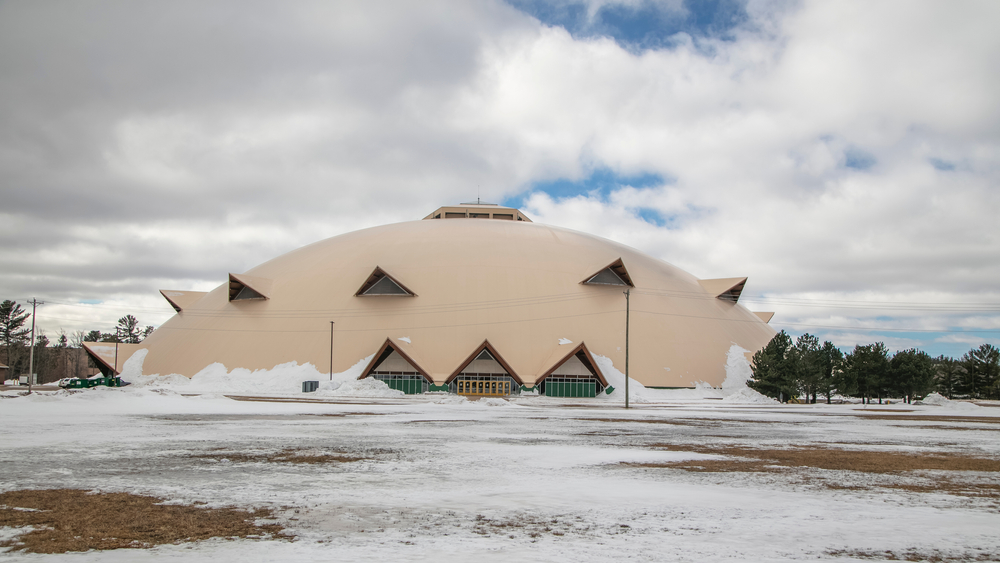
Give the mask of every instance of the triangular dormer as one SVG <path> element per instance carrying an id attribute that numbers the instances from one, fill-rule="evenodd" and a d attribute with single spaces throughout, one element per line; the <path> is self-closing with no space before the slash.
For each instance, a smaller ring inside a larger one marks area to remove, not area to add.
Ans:
<path id="1" fill-rule="evenodd" d="M 705 289 L 716 296 L 717 298 L 735 303 L 737 302 L 743 290 L 748 278 L 744 277 L 740 278 L 730 278 L 703 280 L 699 280 L 699 284 Z"/>
<path id="2" fill-rule="evenodd" d="M 602 285 L 626 287 L 635 287 L 623 263 L 622 259 L 619 259 L 588 277 L 580 283 L 590 285 Z"/>
<path id="3" fill-rule="evenodd" d="M 160 290 L 161 295 L 165 298 L 174 310 L 179 313 L 204 296 L 207 292 L 188 291 Z"/>
<path id="4" fill-rule="evenodd" d="M 550 376 L 588 377 L 588 375 L 598 380 L 601 384 L 602 388 L 607 387 L 608 383 L 596 362 L 594 362 L 590 353 L 585 344 L 581 343 L 560 360 L 553 365 L 536 381 L 536 385 Z"/>
<path id="5" fill-rule="evenodd" d="M 411 291 L 379 267 L 376 268 L 361 287 L 355 294 L 357 296 L 417 296 Z"/>
<path id="6" fill-rule="evenodd" d="M 362 373 L 360 379 L 374 375 L 387 374 L 410 375 L 421 375 L 429 382 L 433 382 L 427 372 L 423 369 L 399 346 L 394 343 L 391 338 L 387 338 L 385 342 Z"/>
<path id="7" fill-rule="evenodd" d="M 520 385 L 524 384 L 520 377 L 516 374 L 510 366 L 496 350 L 487 340 L 482 343 L 449 377 L 446 382 L 450 383 L 469 368 L 474 370 L 478 373 L 488 373 L 498 375 L 508 375 Z"/>
<path id="8" fill-rule="evenodd" d="M 258 300 L 265 300 L 270 298 L 270 291 L 272 282 L 270 279 L 242 274 L 235 274 L 229 273 L 229 301 Z"/>

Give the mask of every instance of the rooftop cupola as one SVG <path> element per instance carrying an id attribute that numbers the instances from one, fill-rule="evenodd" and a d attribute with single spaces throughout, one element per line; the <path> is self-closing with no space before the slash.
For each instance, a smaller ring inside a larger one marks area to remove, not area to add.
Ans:
<path id="1" fill-rule="evenodd" d="M 453 206 L 442 206 L 423 219 L 487 219 L 532 222 L 529 218 L 517 209 L 478 201 L 474 203 L 463 203 Z"/>

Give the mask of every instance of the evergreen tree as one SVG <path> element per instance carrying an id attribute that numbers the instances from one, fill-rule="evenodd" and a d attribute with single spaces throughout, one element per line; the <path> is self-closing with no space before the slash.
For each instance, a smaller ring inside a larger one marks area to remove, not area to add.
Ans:
<path id="1" fill-rule="evenodd" d="M 856 389 L 852 395 L 860 397 L 862 401 L 870 403 L 871 399 L 877 397 L 881 404 L 887 377 L 889 362 L 887 349 L 881 341 L 868 345 L 856 345 L 855 349 L 845 357 L 845 371 L 850 372 L 850 379 Z"/>
<path id="2" fill-rule="evenodd" d="M 91 330 L 82 337 L 82 342 L 97 342 L 102 341 L 102 335 L 100 331 L 96 330 Z"/>
<path id="3" fill-rule="evenodd" d="M 821 370 L 821 374 L 818 387 L 821 394 L 825 396 L 827 404 L 831 404 L 831 397 L 837 389 L 839 375 L 842 369 L 844 358 L 843 353 L 829 341 L 825 341 L 819 351 L 819 362 Z"/>
<path id="4" fill-rule="evenodd" d="M 814 336 L 806 333 L 798 337 L 794 346 L 790 349 L 789 360 L 794 371 L 793 378 L 803 393 L 807 402 L 815 403 L 823 375 L 823 367 L 821 362 L 819 340 Z"/>
<path id="5" fill-rule="evenodd" d="M 20 305 L 13 301 L 5 300 L 0 305 L 0 339 L 6 347 L 6 364 L 10 369 L 12 375 L 20 372 L 21 365 L 14 365 L 20 363 L 21 357 L 20 349 L 27 344 L 30 339 L 30 329 L 23 327 L 30 316 Z"/>
<path id="6" fill-rule="evenodd" d="M 908 349 L 895 354 L 890 361 L 889 374 L 893 390 L 899 393 L 907 403 L 911 403 L 914 397 L 922 397 L 930 392 L 934 384 L 933 378 L 935 373 L 933 360 L 924 352 L 914 349 Z"/>
<path id="7" fill-rule="evenodd" d="M 137 319 L 133 316 L 129 314 L 119 319 L 116 330 L 120 338 L 120 342 L 133 344 L 141 342 L 141 335 Z"/>
<path id="8" fill-rule="evenodd" d="M 942 355 L 934 359 L 934 368 L 935 372 L 934 377 L 935 390 L 940 394 L 950 399 L 960 389 L 965 376 L 966 371 L 962 362 L 951 357 Z"/>
<path id="9" fill-rule="evenodd" d="M 794 396 L 798 390 L 798 386 L 795 380 L 794 365 L 789 360 L 789 350 L 792 344 L 790 336 L 782 330 L 761 350 L 754 354 L 751 364 L 752 378 L 748 383 L 749 387 L 765 395 L 785 401 Z"/>
<path id="10" fill-rule="evenodd" d="M 983 344 L 978 348 L 974 348 L 963 357 L 963 364 L 967 371 L 967 387 L 966 391 L 970 397 L 991 399 L 997 396 L 1000 387 L 1000 350 L 989 344 Z"/>

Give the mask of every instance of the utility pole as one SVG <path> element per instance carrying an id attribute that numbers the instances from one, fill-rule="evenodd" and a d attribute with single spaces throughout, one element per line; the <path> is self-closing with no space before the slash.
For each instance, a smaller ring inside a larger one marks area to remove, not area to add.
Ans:
<path id="1" fill-rule="evenodd" d="M 35 314 L 37 305 L 44 304 L 44 302 L 40 302 L 33 298 L 31 302 L 33 307 L 32 312 L 31 344 L 29 360 L 29 372 L 28 376 L 29 394 L 32 392 L 32 388 L 34 376 L 33 363 L 33 357 L 35 345 Z"/>
<path id="2" fill-rule="evenodd" d="M 329 378 L 332 382 L 333 368 L 334 341 L 334 335 L 335 321 L 330 321 L 331 329 L 330 352 L 330 371 Z"/>
<path id="3" fill-rule="evenodd" d="M 629 301 L 630 297 L 630 289 L 624 292 L 626 299 L 626 338 L 625 345 L 626 343 L 625 352 L 625 408 L 629 409 L 629 323 L 630 305 Z"/>
<path id="4" fill-rule="evenodd" d="M 115 360 L 113 372 L 111 377 L 116 377 L 118 374 L 118 355 L 119 345 L 120 339 L 121 327 L 116 327 L 115 354 Z"/>

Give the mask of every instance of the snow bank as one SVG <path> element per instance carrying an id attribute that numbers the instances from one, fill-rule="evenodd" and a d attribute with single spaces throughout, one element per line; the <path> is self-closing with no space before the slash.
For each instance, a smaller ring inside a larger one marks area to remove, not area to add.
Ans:
<path id="1" fill-rule="evenodd" d="M 937 393 L 932 393 L 919 402 L 925 405 L 932 405 L 939 406 L 955 410 L 975 410 L 980 408 L 979 406 L 972 403 L 961 401 L 953 401 Z"/>
<path id="2" fill-rule="evenodd" d="M 744 387 L 724 397 L 721 402 L 739 404 L 779 404 L 779 401 L 764 395 L 748 387 Z"/>
<path id="3" fill-rule="evenodd" d="M 727 360 L 725 368 L 726 372 L 726 377 L 721 386 L 724 391 L 730 390 L 735 391 L 747 388 L 747 381 L 751 379 L 752 375 L 751 366 L 745 355 L 748 351 L 734 342 L 727 353 Z"/>
<path id="4" fill-rule="evenodd" d="M 402 391 L 391 389 L 385 382 L 372 378 L 358 379 L 349 379 L 345 381 L 326 381 L 313 395 L 333 397 L 357 397 L 380 398 L 396 398 L 406 396 Z"/>
<path id="5" fill-rule="evenodd" d="M 603 393 L 598 397 L 624 402 L 625 398 L 625 378 L 624 374 L 615 368 L 611 359 L 605 356 L 591 353 L 594 360 L 610 385 L 615 390 L 609 395 Z M 651 402 L 651 391 L 630 376 L 629 381 L 629 399 L 630 403 L 646 403 Z"/>
<path id="6" fill-rule="evenodd" d="M 329 373 L 321 373 L 310 363 L 300 365 L 295 361 L 278 365 L 271 369 L 253 371 L 243 368 L 235 368 L 230 371 L 221 363 L 211 364 L 190 378 L 178 374 L 162 375 L 142 375 L 142 366 L 147 350 L 138 350 L 123 366 L 121 377 L 138 388 L 171 390 L 178 393 L 275 394 L 301 394 L 303 381 L 321 381 L 320 389 L 332 394 L 345 383 L 356 380 L 370 360 L 371 356 L 360 360 L 346 371 L 334 374 L 331 382 Z M 369 391 L 375 395 L 361 395 L 366 389 L 353 385 L 338 393 L 343 396 L 388 396 L 376 386 Z M 396 392 L 391 390 L 383 382 L 377 382 L 394 396 Z"/>

